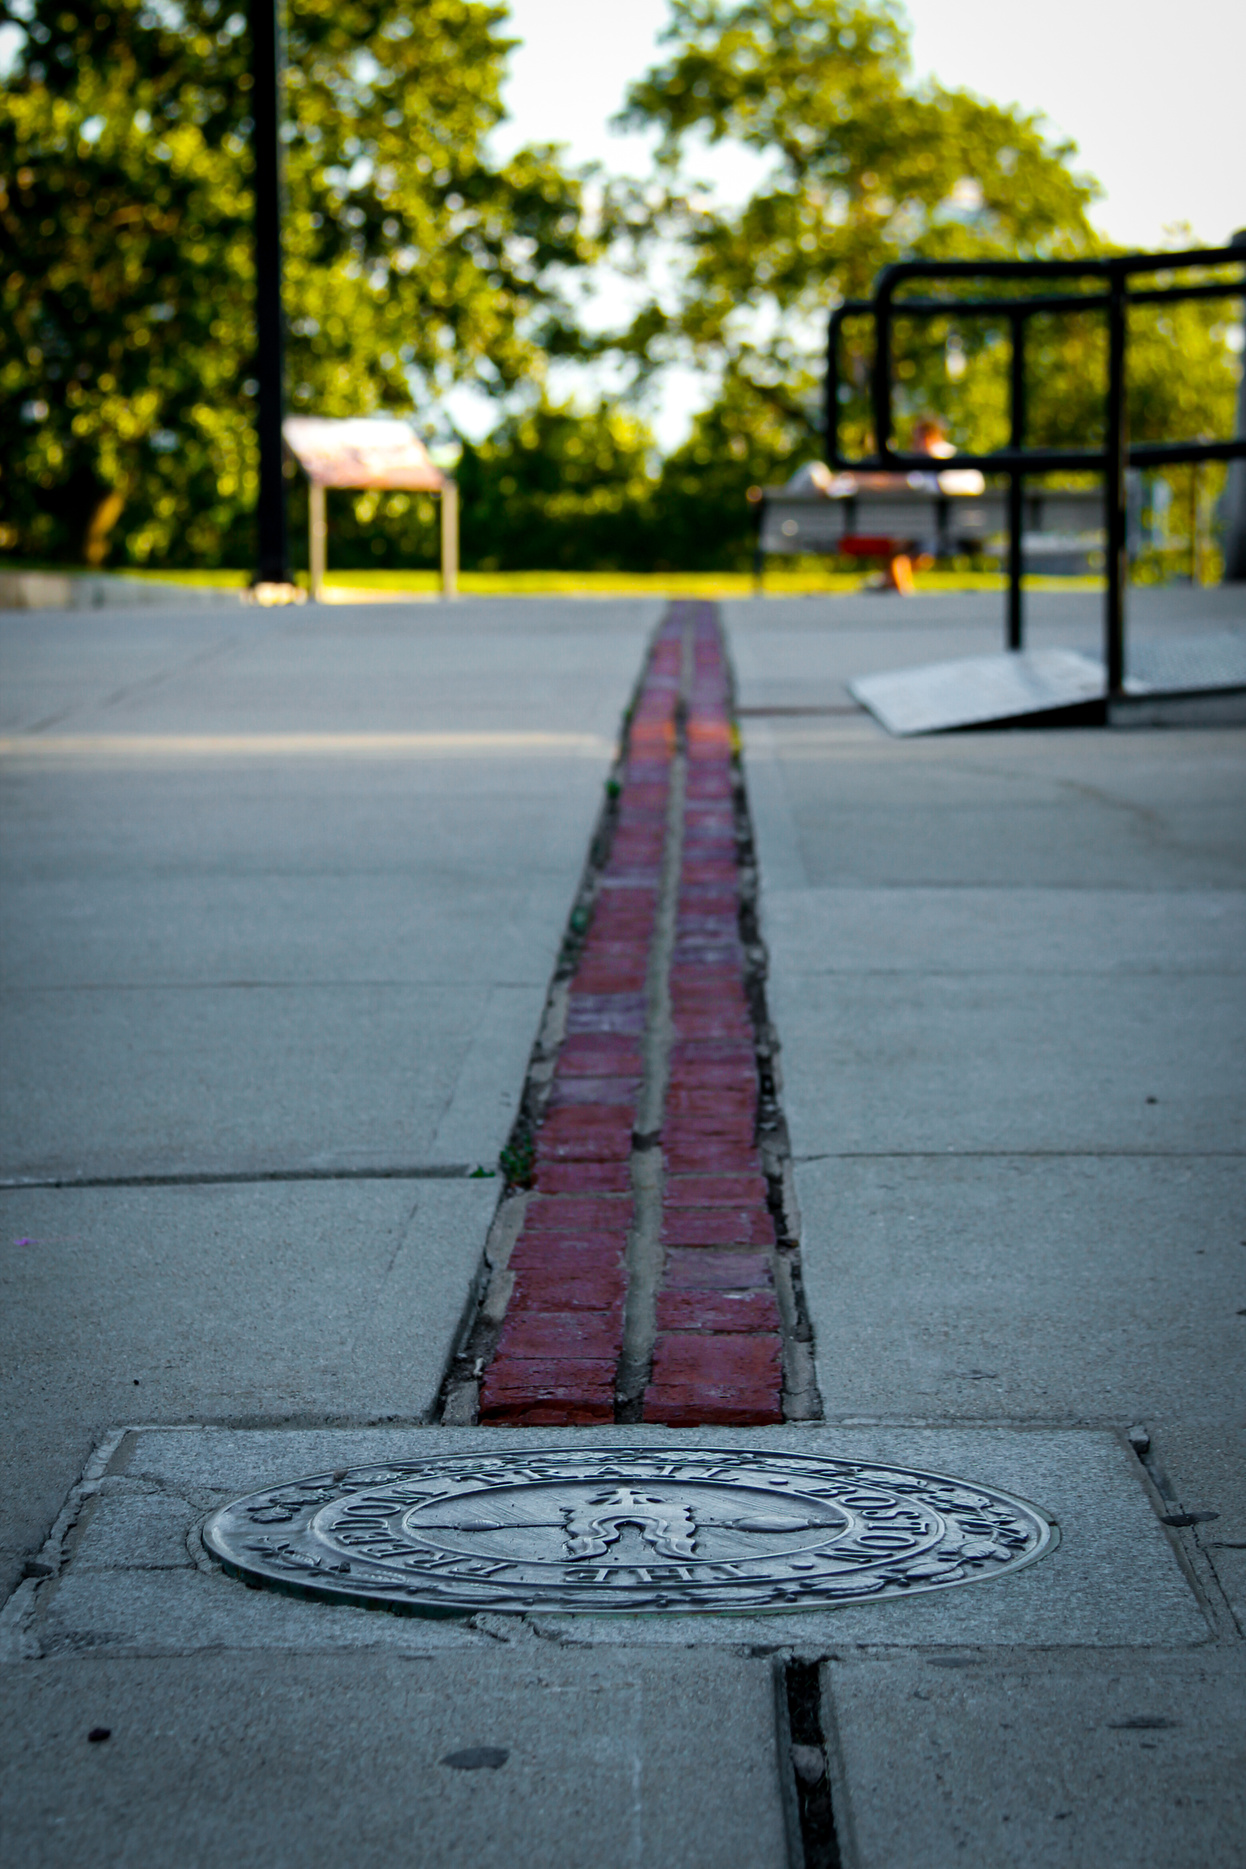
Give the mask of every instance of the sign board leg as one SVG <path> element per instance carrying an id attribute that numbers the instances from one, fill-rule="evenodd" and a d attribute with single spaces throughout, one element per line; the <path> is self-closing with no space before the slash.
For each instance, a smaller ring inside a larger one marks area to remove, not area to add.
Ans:
<path id="1" fill-rule="evenodd" d="M 327 563 L 326 488 L 313 482 L 309 486 L 309 563 L 312 602 L 322 602 Z"/>
<path id="2" fill-rule="evenodd" d="M 459 549 L 459 511 L 457 482 L 446 478 L 441 493 L 441 592 L 443 599 L 454 600 L 458 595 Z"/>

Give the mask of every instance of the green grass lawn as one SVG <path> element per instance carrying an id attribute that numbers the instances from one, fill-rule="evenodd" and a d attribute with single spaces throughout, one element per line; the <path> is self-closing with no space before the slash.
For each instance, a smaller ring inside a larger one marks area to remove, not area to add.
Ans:
<path id="1" fill-rule="evenodd" d="M 748 597 L 754 593 L 754 581 L 749 573 L 715 572 L 575 572 L 553 571 L 480 572 L 461 572 L 458 586 L 464 596 L 570 595 L 597 596 Z M 327 574 L 326 585 L 332 601 L 357 591 L 378 599 L 391 594 L 431 598 L 439 594 L 440 582 L 436 571 L 344 570 Z M 770 595 L 825 595 L 857 593 L 869 584 L 871 573 L 837 572 L 818 565 L 795 565 L 767 568 L 764 589 Z M 918 592 L 965 591 L 1003 592 L 1006 580 L 998 571 L 928 571 L 915 574 Z M 248 582 L 247 572 L 231 570 L 126 570 L 119 575 L 168 583 L 241 589 Z M 1026 590 L 1101 590 L 1103 579 L 1030 576 L 1024 580 Z M 299 573 L 298 581 L 306 585 L 306 574 Z"/>

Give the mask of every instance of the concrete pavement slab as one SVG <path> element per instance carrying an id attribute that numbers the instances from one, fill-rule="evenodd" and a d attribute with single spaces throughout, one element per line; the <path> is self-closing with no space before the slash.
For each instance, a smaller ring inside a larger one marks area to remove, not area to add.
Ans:
<path id="1" fill-rule="evenodd" d="M 1246 1167 L 1242 1160 L 896 1155 L 876 1159 L 830 1160 L 800 1166 L 796 1178 L 804 1223 L 804 1279 L 817 1346 L 820 1389 L 828 1416 L 881 1416 L 887 1419 L 1105 1421 L 1124 1427 L 1145 1418 L 1207 1423 L 1240 1415 L 1243 1336 L 1240 1222 Z"/>
<path id="2" fill-rule="evenodd" d="M 529 984 L 505 983 L 492 986 L 484 1000 L 451 1091 L 440 1113 L 428 1149 L 433 1162 L 479 1162 L 491 1166 L 497 1161 L 517 1113 L 533 1043 L 540 1026 L 546 991 Z"/>
<path id="3" fill-rule="evenodd" d="M 807 886 L 1087 888 L 1128 890 L 1166 888 L 1240 888 L 1246 875 L 1246 845 L 1238 807 L 1246 765 L 1241 734 L 1230 729 L 1179 729 L 1127 734 L 1069 729 L 988 732 L 899 743 L 865 720 L 765 720 L 772 757 L 779 758 L 790 832 Z"/>
<path id="4" fill-rule="evenodd" d="M 109 704 L 141 689 L 155 688 L 174 674 L 197 668 L 240 643 L 281 625 L 273 612 L 211 611 L 190 607 L 183 611 L 148 609 L 90 614 L 45 611 L 0 613 L 0 638 L 6 679 L 0 686 L 0 731 L 40 731 L 73 716 L 77 709 Z"/>
<path id="5" fill-rule="evenodd" d="M 529 988 L 539 1009 L 601 798 L 600 790 L 655 603 L 430 606 L 230 621 L 141 617 L 9 619 L 0 642 L 19 702 L 6 752 L 5 992 L 17 1030 L 9 1046 L 6 1164 L 10 1171 L 112 1173 L 255 1166 L 263 1152 L 313 1164 L 331 1160 L 351 1128 L 371 1139 L 354 1163 L 425 1156 L 491 992 Z M 481 1088 L 488 1116 L 473 1154 L 494 1152 L 520 1088 L 511 1071 Z M 336 1077 L 342 1103 L 316 1112 L 317 1088 Z M 423 1001 L 401 995 L 418 984 L 432 989 Z M 513 1046 L 501 1047 L 499 1071 L 513 1065 Z"/>
<path id="6" fill-rule="evenodd" d="M 576 729 L 614 736 L 647 639 L 665 607 L 660 599 L 502 599 L 425 605 L 307 607 L 244 642 L 236 656 L 184 680 L 170 680 L 161 690 L 161 720 L 171 731 L 355 729 Z M 148 714 L 110 708 L 109 721 L 118 731 L 147 722 Z M 85 715 L 74 718 L 83 730 L 91 724 Z"/>
<path id="7" fill-rule="evenodd" d="M 217 770 L 41 774 L 20 782 L 9 810 L 6 999 L 14 1029 L 4 1088 L 7 1171 L 121 1173 L 199 1168 L 346 1161 L 423 1160 L 491 991 L 528 990 L 533 1032 L 600 798 L 605 751 L 586 759 L 499 759 L 488 751 L 475 758 L 362 766 L 357 761 L 249 770 L 245 761 Z M 498 1053 L 499 1074 L 485 1094 L 491 1117 L 471 1154 L 496 1150 L 499 1093 L 512 1116 L 522 1079 Z"/>
<path id="8" fill-rule="evenodd" d="M 1226 1419 L 1210 1425 L 1187 1420 L 1162 1420 L 1152 1431 L 1149 1463 L 1158 1485 L 1165 1490 L 1165 1506 L 1180 1514 L 1201 1515 L 1188 1532 L 1212 1569 L 1241 1634 L 1246 1635 L 1246 1428 L 1241 1421 L 1241 1411 L 1228 1410 Z M 1235 1322 L 1246 1326 L 1240 1307 L 1235 1312 Z"/>
<path id="9" fill-rule="evenodd" d="M 880 971 L 844 982 L 827 976 L 792 976 L 776 982 L 771 1005 L 785 1042 L 784 1086 L 794 1153 L 800 1158 L 828 1152 L 1237 1152 L 1241 1146 L 1246 1099 L 1241 1062 L 1246 1031 L 1241 975 L 1169 975 L 1163 980 L 1119 976 L 1104 990 L 1092 976 L 1008 972 L 967 975 Z"/>
<path id="10" fill-rule="evenodd" d="M 772 1678 L 767 1663 L 714 1654 L 569 1656 L 546 1648 L 520 1655 L 482 1640 L 483 1652 L 414 1658 L 397 1655 L 206 1655 L 135 1662 L 95 1656 L 4 1671 L 0 1693 L 5 1733 L 1 1833 L 8 1861 L 45 1869 L 80 1860 L 98 1864 L 232 1864 L 290 1869 L 311 1860 L 359 1867 L 415 1861 L 424 1866 L 584 1863 L 617 1869 L 678 1861 L 688 1869 L 784 1869 L 788 1859 L 778 1790 Z M 92 1729 L 108 1728 L 107 1741 L 89 1743 Z"/>
<path id="11" fill-rule="evenodd" d="M 870 1604 L 847 1604 L 829 1611 L 742 1615 L 486 1616 L 482 1622 L 496 1639 L 523 1643 L 535 1628 L 555 1644 L 787 1649 L 825 1653 L 836 1644 L 974 1643 L 1178 1647 L 1206 1642 L 1209 1629 L 1167 1532 L 1158 1522 L 1135 1457 L 1110 1434 L 1069 1431 L 802 1427 L 679 1430 L 653 1427 L 511 1430 L 497 1437 L 508 1449 L 595 1445 L 769 1448 L 904 1465 L 995 1486 L 1034 1501 L 1058 1521 L 1062 1538 L 1056 1551 L 1009 1577 Z M 479 1450 L 495 1433 L 478 1429 L 177 1429 L 138 1429 L 120 1441 L 104 1482 L 83 1492 L 59 1577 L 39 1586 L 35 1602 L 10 1613 L 9 1641 L 22 1653 L 53 1655 L 92 1646 L 115 1652 L 183 1652 L 224 1647 L 354 1647 L 363 1641 L 412 1652 L 476 1637 L 482 1618 L 459 1625 L 255 1592 L 222 1573 L 203 1553 L 195 1531 L 209 1510 L 251 1490 L 311 1474 L 417 1455 Z M 178 1557 L 178 1534 L 193 1563 Z"/>
<path id="12" fill-rule="evenodd" d="M 479 876 L 471 876 L 465 826 L 458 847 L 453 910 L 433 897 L 431 876 L 421 876 L 410 850 L 377 852 L 372 873 L 324 863 L 314 885 L 316 915 L 307 916 L 308 877 L 270 872 L 262 880 L 247 874 L 169 875 L 99 875 L 77 879 L 13 880 L 1 912 L 11 982 L 21 979 L 25 992 L 69 991 L 77 979 L 85 990 L 162 988 L 320 985 L 364 981 L 450 987 L 464 978 L 467 942 L 471 965 L 498 979 L 535 980 L 552 935 L 537 887 L 517 876 L 508 889 L 487 874 L 491 851 L 478 853 Z M 82 922 L 92 922 L 88 973 L 80 947 Z"/>
<path id="13" fill-rule="evenodd" d="M 488 987 L 413 988 L 364 982 L 356 986 L 252 987 L 23 995 L 10 1013 L 11 1042 L 21 1063 L 6 1082 L 7 1175 L 18 1177 L 116 1177 L 207 1172 L 263 1174 L 278 1170 L 419 1167 L 434 1163 L 433 1140 L 464 1063 Z M 472 1160 L 491 1164 L 506 1112 L 489 1106 Z M 530 1032 L 536 1028 L 545 993 L 529 988 Z"/>
<path id="14" fill-rule="evenodd" d="M 247 1591 L 221 1573 L 200 1576 L 194 1569 L 132 1562 L 123 1567 L 86 1569 L 66 1576 L 48 1617 L 22 1627 L 22 1654 L 52 1657 L 88 1650 L 136 1656 L 186 1655 L 219 1651 L 288 1653 L 366 1649 L 408 1655 L 478 1650 L 488 1640 L 495 1646 L 523 1639 L 519 1630 L 495 1637 L 462 1623 L 388 1616 L 357 1607 L 310 1604 L 272 1594 Z M 143 1515 L 153 1554 L 163 1549 L 148 1511 Z M 203 1515 L 195 1512 L 185 1515 L 189 1524 Z"/>
<path id="15" fill-rule="evenodd" d="M 0 615 L 0 646 L 6 668 L 4 730 L 47 731 L 51 714 L 62 729 L 151 730 L 154 706 L 166 731 L 325 727 L 513 726 L 564 723 L 571 708 L 582 728 L 616 732 L 613 682 L 630 687 L 645 639 L 661 614 L 661 600 L 465 599 L 453 604 L 371 605 L 232 613 L 148 610 Z M 474 659 L 470 647 L 486 641 L 488 656 Z"/>
<path id="16" fill-rule="evenodd" d="M 1236 1645 L 1166 1658 L 1162 1667 L 1136 1655 L 1105 1651 L 1090 1657 L 1057 1649 L 1019 1659 L 989 1649 L 888 1659 L 841 1655 L 824 1667 L 827 1725 L 834 1737 L 837 1823 L 845 1860 L 856 1869 L 945 1869 L 969 1863 L 1000 1869 L 1205 1869 L 1241 1861 L 1246 1845 L 1246 1654 Z"/>
<path id="17" fill-rule="evenodd" d="M 38 1545 L 102 1430 L 139 1409 L 147 1419 L 424 1419 L 432 1408 L 479 1269 L 498 1181 L 426 1180 L 2 1192 L 5 1304 L 0 1308 L 3 1528 L 0 1545 L 9 1582 Z"/>
<path id="18" fill-rule="evenodd" d="M 783 951 L 785 968 L 798 975 L 850 976 L 877 972 L 970 975 L 993 973 L 1158 976 L 1246 974 L 1246 902 L 1237 890 L 1100 891 L 1074 888 L 774 888 L 766 890 L 766 932 Z"/>
<path id="19" fill-rule="evenodd" d="M 789 891 L 802 891 L 810 885 L 797 832 L 792 797 L 788 788 L 784 752 L 792 722 L 750 718 L 739 721 L 751 819 L 758 851 L 764 865 L 764 884 L 768 904 L 771 893 L 781 896 Z"/>
<path id="20" fill-rule="evenodd" d="M 1000 592 L 924 593 L 915 600 L 881 592 L 725 601 L 721 609 L 732 640 L 739 701 L 743 707 L 853 706 L 845 684 L 856 676 L 962 656 L 996 652 L 1004 648 L 1004 595 Z M 1246 628 L 1246 612 L 1239 586 L 1203 589 L 1134 589 L 1129 596 L 1129 635 L 1137 640 L 1180 638 L 1219 629 Z M 1028 591 L 1025 600 L 1026 644 L 1036 648 L 1071 648 L 1098 655 L 1101 649 L 1103 598 L 1097 591 Z"/>

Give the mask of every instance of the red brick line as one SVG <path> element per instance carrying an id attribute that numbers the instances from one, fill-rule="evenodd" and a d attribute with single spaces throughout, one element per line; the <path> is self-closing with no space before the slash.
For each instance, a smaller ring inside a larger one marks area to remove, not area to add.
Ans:
<path id="1" fill-rule="evenodd" d="M 479 1420 L 549 1426 L 614 1420 L 615 1384 L 623 1334 L 626 1238 L 632 1218 L 630 1160 L 646 1021 L 646 980 L 663 860 L 681 668 L 683 622 L 674 608 L 657 636 L 631 722 L 614 835 L 585 942 L 570 988 L 567 1028 L 555 1069 L 547 1116 L 536 1136 L 535 1189 L 509 1263 L 516 1278 L 496 1351 L 480 1386 Z"/>
<path id="2" fill-rule="evenodd" d="M 755 1139 L 758 1081 L 741 938 L 731 770 L 732 737 L 725 656 L 713 609 L 696 605 L 693 679 L 686 719 L 687 775 L 675 942 L 669 984 L 674 1034 L 663 1122 L 662 1273 L 658 1290 L 652 1376 L 643 1399 L 643 1420 L 674 1425 L 781 1421 L 782 1349 L 772 1270 L 775 1238 Z M 646 978 L 656 918 L 675 743 L 684 606 L 674 608 L 657 639 L 631 724 L 615 836 L 570 992 L 567 1032 L 556 1066 L 548 1115 L 537 1133 L 535 1187 L 509 1266 L 516 1276 L 497 1348 L 480 1388 L 480 1421 L 550 1425 L 613 1421 L 626 1289 L 625 1249 L 632 1208 L 629 1156 L 642 1071 Z"/>

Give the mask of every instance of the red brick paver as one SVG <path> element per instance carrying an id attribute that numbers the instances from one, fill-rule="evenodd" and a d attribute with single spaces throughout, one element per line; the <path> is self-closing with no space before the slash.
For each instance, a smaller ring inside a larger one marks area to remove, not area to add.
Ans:
<path id="1" fill-rule="evenodd" d="M 654 646 L 629 729 L 614 837 L 569 992 L 566 1031 L 535 1145 L 534 1189 L 510 1263 L 514 1283 L 497 1347 L 480 1386 L 480 1420 L 538 1426 L 613 1420 L 626 1291 L 626 1242 L 633 1215 L 630 1163 L 643 1067 L 647 980 L 666 837 L 685 623 L 691 610 L 693 677 L 685 714 L 686 779 L 674 944 L 668 983 L 673 1031 L 662 1131 L 662 1254 L 652 1372 L 642 1403 L 643 1420 L 677 1426 L 781 1421 L 782 1342 L 773 1273 L 775 1234 L 755 1139 L 758 1079 L 739 914 L 728 671 L 712 606 L 673 606 Z"/>
<path id="2" fill-rule="evenodd" d="M 657 1329 L 651 1379 L 643 1401 L 643 1420 L 671 1425 L 766 1423 L 781 1420 L 781 1331 L 770 1264 L 776 1240 L 755 1142 L 758 1083 L 741 936 L 732 788 L 732 737 L 726 664 L 713 614 L 696 621 L 694 681 L 686 725 L 688 760 L 683 851 L 670 986 L 674 1031 L 662 1136 L 665 1172 L 662 1227 L 665 1261 L 656 1301 Z"/>

